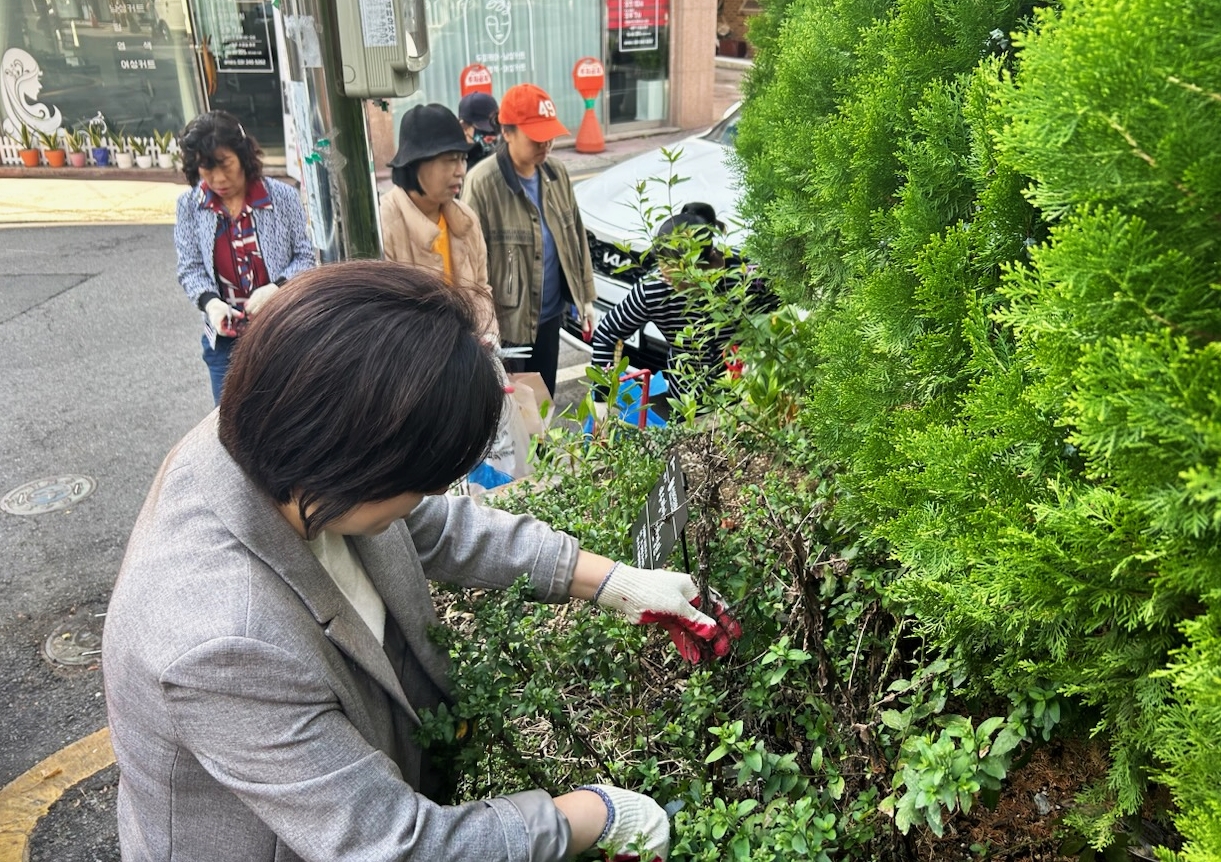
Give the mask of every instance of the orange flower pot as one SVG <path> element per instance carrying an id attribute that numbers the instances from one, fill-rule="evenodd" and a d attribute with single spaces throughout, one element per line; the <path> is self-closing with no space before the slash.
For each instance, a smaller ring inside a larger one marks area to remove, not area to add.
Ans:
<path id="1" fill-rule="evenodd" d="M 48 164 L 51 167 L 64 167 L 66 160 L 66 154 L 64 150 L 60 149 L 44 149 L 44 154 Z"/>
<path id="2" fill-rule="evenodd" d="M 36 149 L 24 149 L 19 151 L 19 155 L 25 167 L 37 167 L 40 163 L 41 152 Z"/>

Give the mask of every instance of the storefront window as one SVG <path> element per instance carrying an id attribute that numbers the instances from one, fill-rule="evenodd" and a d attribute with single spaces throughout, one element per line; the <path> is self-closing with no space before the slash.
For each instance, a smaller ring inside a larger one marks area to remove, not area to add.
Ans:
<path id="1" fill-rule="evenodd" d="M 278 64 L 273 5 L 271 0 L 193 0 L 192 7 L 196 23 L 197 43 L 209 108 L 225 110 L 235 115 L 268 153 L 282 153 L 284 136 L 283 109 Z"/>
<path id="2" fill-rule="evenodd" d="M 584 114 L 584 101 L 572 85 L 572 69 L 579 59 L 588 56 L 603 58 L 603 32 L 606 0 L 430 0 L 427 5 L 431 54 L 431 64 L 421 73 L 419 93 L 409 99 L 395 101 L 395 120 L 412 105 L 423 102 L 439 102 L 456 110 L 460 99 L 460 72 L 467 64 L 480 63 L 492 72 L 494 94 L 498 99 L 511 85 L 532 82 L 546 90 L 556 104 L 559 119 L 575 135 Z M 599 119 L 605 122 L 605 91 L 598 102 Z"/>
<path id="3" fill-rule="evenodd" d="M 45 131 L 81 127 L 100 112 L 111 130 L 146 137 L 156 130 L 178 130 L 200 110 L 191 46 L 191 36 L 183 0 L 124 2 L 101 0 L 0 0 L 0 106 L 6 130 L 23 124 Z"/>

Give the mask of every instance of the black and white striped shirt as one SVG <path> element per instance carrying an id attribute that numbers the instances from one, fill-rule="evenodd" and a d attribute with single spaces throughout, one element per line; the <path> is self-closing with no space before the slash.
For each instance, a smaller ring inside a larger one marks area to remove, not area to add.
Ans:
<path id="1" fill-rule="evenodd" d="M 703 317 L 694 307 L 695 303 L 660 277 L 660 273 L 654 269 L 637 281 L 624 299 L 599 321 L 592 338 L 592 352 L 591 365 L 598 368 L 612 366 L 617 342 L 625 340 L 647 323 L 652 322 L 662 334 L 670 348 L 666 370 L 672 370 L 676 355 L 691 351 L 691 345 L 677 346 L 678 335 L 689 327 L 698 326 Z M 719 371 L 723 351 L 729 339 L 730 333 L 715 337 L 705 346 L 703 364 L 710 374 Z M 677 382 L 671 378 L 672 388 Z"/>

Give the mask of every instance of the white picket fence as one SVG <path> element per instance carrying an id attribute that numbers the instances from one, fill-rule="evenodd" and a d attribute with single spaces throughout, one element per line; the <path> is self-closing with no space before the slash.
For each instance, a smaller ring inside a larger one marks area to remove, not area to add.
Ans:
<path id="1" fill-rule="evenodd" d="M 23 165 L 19 153 L 22 148 L 19 141 L 4 134 L 0 134 L 0 165 L 9 166 L 18 166 Z M 152 155 L 154 167 L 161 152 L 155 141 L 152 137 L 139 139 L 144 141 L 146 146 L 146 154 Z M 107 139 L 104 144 L 110 153 L 110 167 L 115 165 L 115 154 L 121 150 L 114 142 Z M 86 165 L 91 166 L 97 166 L 90 146 L 88 141 L 83 149 L 86 155 Z M 45 155 L 40 157 L 40 165 L 47 165 Z M 36 149 L 42 150 L 41 143 L 36 141 Z"/>

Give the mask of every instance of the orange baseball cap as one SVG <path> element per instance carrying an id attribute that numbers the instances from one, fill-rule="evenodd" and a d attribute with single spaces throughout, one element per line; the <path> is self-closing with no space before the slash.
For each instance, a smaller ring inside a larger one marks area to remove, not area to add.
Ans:
<path id="1" fill-rule="evenodd" d="M 546 92 L 536 85 L 527 83 L 513 86 L 506 91 L 500 101 L 499 118 L 501 125 L 513 125 L 520 129 L 529 139 L 538 143 L 544 143 L 569 132 L 567 128 L 557 120 L 555 104 Z"/>

